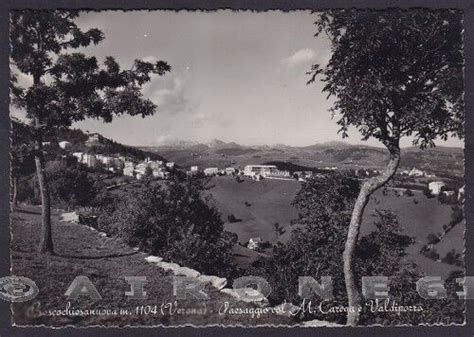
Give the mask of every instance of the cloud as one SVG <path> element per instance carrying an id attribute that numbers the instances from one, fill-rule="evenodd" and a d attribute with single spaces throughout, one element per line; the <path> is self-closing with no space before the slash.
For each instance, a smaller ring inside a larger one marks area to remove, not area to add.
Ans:
<path id="1" fill-rule="evenodd" d="M 198 112 L 200 113 L 193 114 L 190 120 L 193 128 L 202 128 L 210 125 L 225 128 L 233 125 L 235 121 L 226 116 L 222 113 L 210 112 Z"/>
<path id="2" fill-rule="evenodd" d="M 191 111 L 196 107 L 186 96 L 186 81 L 181 77 L 176 76 L 171 80 L 161 82 L 160 78 L 153 82 L 145 88 L 145 93 L 158 107 L 158 111 L 174 114 Z"/>
<path id="3" fill-rule="evenodd" d="M 295 53 L 288 57 L 283 59 L 283 63 L 287 65 L 287 66 L 294 67 L 299 65 L 308 63 L 316 60 L 316 59 L 318 55 L 314 50 L 309 48 L 304 48 L 306 49 L 301 49 L 295 52 Z"/>
<path id="4" fill-rule="evenodd" d="M 153 144 L 158 146 L 171 145 L 177 144 L 179 142 L 179 138 L 173 135 L 169 134 L 161 134 L 163 135 L 156 136 Z"/>

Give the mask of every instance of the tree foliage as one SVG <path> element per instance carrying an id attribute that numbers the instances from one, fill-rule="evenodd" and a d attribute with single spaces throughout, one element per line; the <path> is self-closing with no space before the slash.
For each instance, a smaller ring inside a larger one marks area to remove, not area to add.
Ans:
<path id="1" fill-rule="evenodd" d="M 55 165 L 51 165 L 47 170 L 50 183 L 50 188 L 52 203 L 58 207 L 69 208 L 79 206 L 87 206 L 91 204 L 95 197 L 97 192 L 94 186 L 94 181 L 88 175 L 87 171 L 80 168 L 80 166 L 72 167 L 68 167 L 55 163 Z"/>
<path id="2" fill-rule="evenodd" d="M 463 68 L 462 13 L 456 10 L 396 9 L 382 11 L 349 9 L 347 10 L 330 10 L 320 13 L 315 23 L 317 27 L 316 35 L 323 33 L 330 39 L 332 54 L 328 64 L 324 67 L 313 65 L 308 83 L 314 82 L 319 75 L 325 84 L 323 91 L 336 98 L 331 112 L 337 115 L 341 134 L 346 137 L 349 126 L 355 126 L 360 132 L 364 140 L 373 137 L 379 140 L 386 146 L 393 146 L 401 136 L 413 136 L 414 143 L 424 147 L 434 145 L 433 141 L 437 138 L 446 139 L 450 135 L 463 136 L 464 107 L 463 96 Z"/>
<path id="3" fill-rule="evenodd" d="M 435 139 L 447 140 L 450 136 L 464 137 L 463 67 L 464 63 L 462 48 L 462 13 L 456 10 L 396 9 L 381 11 L 348 9 L 344 10 L 327 10 L 319 13 L 316 21 L 317 35 L 325 33 L 330 42 L 332 54 L 328 64 L 323 67 L 317 64 L 311 66 L 309 83 L 313 83 L 319 76 L 324 84 L 323 91 L 334 98 L 331 114 L 339 116 L 337 122 L 343 137 L 348 137 L 349 126 L 355 127 L 362 136 L 362 140 L 377 139 L 389 150 L 389 161 L 384 171 L 379 176 L 366 180 L 362 186 L 353 210 L 343 254 L 344 274 L 349 305 L 355 307 L 360 305 L 361 297 L 355 281 L 354 258 L 362 220 L 365 208 L 372 194 L 392 179 L 400 164 L 400 138 L 412 137 L 414 145 L 418 145 L 422 148 L 435 145 Z M 359 312 L 348 312 L 347 324 L 353 326 L 358 324 Z"/>
<path id="4" fill-rule="evenodd" d="M 270 258 L 262 258 L 255 262 L 249 273 L 253 275 L 261 275 L 269 281 L 273 289 L 270 298 L 277 305 L 285 300 L 296 303 L 302 302 L 297 294 L 298 276 L 311 276 L 317 279 L 322 276 L 331 275 L 335 282 L 334 286 L 335 300 L 330 304 L 337 305 L 345 305 L 346 303 L 341 262 L 341 256 L 353 205 L 359 189 L 359 184 L 357 180 L 343 174 L 334 172 L 321 176 L 315 176 L 304 182 L 293 203 L 298 208 L 299 216 L 293 223 L 297 228 L 293 229 L 290 239 L 287 243 L 279 243 L 274 246 L 273 253 Z M 320 316 L 321 319 L 338 321 L 343 324 L 344 315 L 336 315 Z M 319 301 L 315 297 L 314 302 Z"/>
<path id="5" fill-rule="evenodd" d="M 58 128 L 69 127 L 72 123 L 88 118 L 101 119 L 105 122 L 111 122 L 114 115 L 122 114 L 148 116 L 154 114 L 156 106 L 153 102 L 142 95 L 141 88 L 146 82 L 150 81 L 153 74 L 163 75 L 172 69 L 164 60 L 153 63 L 135 60 L 131 69 L 122 70 L 113 57 L 106 57 L 101 65 L 94 56 L 88 56 L 74 50 L 98 43 L 104 39 L 103 33 L 95 28 L 83 31 L 75 22 L 81 11 L 75 10 L 15 10 L 10 13 L 10 56 L 12 65 L 11 92 L 13 104 L 26 111 L 26 115 L 34 127 L 35 161 L 42 206 L 42 226 L 40 246 L 40 252 L 54 255 L 51 224 L 51 206 L 48 179 L 45 169 L 45 161 L 42 144 L 44 137 Z M 33 83 L 29 86 L 19 82 L 20 75 L 31 78 Z"/>
<path id="6" fill-rule="evenodd" d="M 74 122 L 87 118 L 100 118 L 107 122 L 111 121 L 114 115 L 125 114 L 147 116 L 153 114 L 156 107 L 154 103 L 143 97 L 140 91 L 142 85 L 151 80 L 152 74 L 163 75 L 172 68 L 164 61 L 153 63 L 135 60 L 131 69 L 122 70 L 113 57 L 107 57 L 101 65 L 95 57 L 72 51 L 72 50 L 98 43 L 104 39 L 103 33 L 96 28 L 83 32 L 74 21 L 79 15 L 79 11 L 64 10 L 44 11 L 21 10 L 11 12 L 11 58 L 19 71 L 39 80 L 32 87 L 22 88 L 13 82 L 14 101 L 20 108 L 25 108 L 29 116 L 39 117 L 45 127 L 69 126 Z"/>
<path id="7" fill-rule="evenodd" d="M 194 268 L 202 272 L 227 276 L 233 271 L 231 248 L 236 242 L 236 237 L 224 232 L 223 223 L 217 210 L 202 199 L 200 194 L 203 188 L 200 180 L 191 180 L 184 182 L 173 179 L 164 183 L 156 182 L 144 186 L 138 191 L 129 193 L 116 200 L 115 204 L 103 209 L 99 218 L 99 228 L 111 234 L 123 237 L 129 244 L 139 247 L 145 251 L 161 256 L 166 260 L 171 261 Z"/>
<path id="8" fill-rule="evenodd" d="M 295 200 L 295 204 L 301 214 L 296 223 L 304 226 L 293 230 L 290 240 L 286 243 L 279 243 L 275 246 L 271 257 L 258 259 L 248 272 L 253 275 L 263 276 L 272 286 L 271 300 L 275 305 L 287 300 L 301 306 L 302 300 L 297 294 L 298 276 L 310 276 L 318 280 L 322 276 L 332 276 L 334 299 L 326 303 L 325 307 L 347 306 L 347 298 L 343 274 L 343 268 L 340 257 L 344 248 L 344 242 L 350 220 L 352 207 L 358 192 L 358 182 L 348 177 L 336 173 L 323 178 L 310 178 L 302 187 Z M 361 304 L 363 309 L 359 323 L 363 325 L 378 324 L 389 325 L 431 323 L 459 323 L 463 321 L 464 302 L 458 299 L 455 293 L 456 286 L 454 274 L 447 279 L 448 297 L 442 300 L 426 300 L 420 297 L 416 290 L 416 281 L 424 275 L 417 266 L 407 258 L 406 249 L 414 242 L 412 238 L 403 234 L 403 228 L 394 213 L 386 210 L 377 210 L 374 215 L 374 231 L 362 237 L 357 244 L 355 266 L 356 279 L 360 282 L 362 276 L 389 276 L 390 299 L 403 306 L 418 305 L 424 308 L 423 312 L 406 312 L 399 314 L 395 312 L 371 312 L 366 300 Z M 307 313 L 297 316 L 303 319 L 317 319 L 333 321 L 345 324 L 345 312 L 323 314 L 317 309 L 311 314 Z M 316 296 L 311 298 L 313 306 L 317 308 L 321 299 Z M 316 197 L 315 190 L 319 191 L 321 198 Z"/>

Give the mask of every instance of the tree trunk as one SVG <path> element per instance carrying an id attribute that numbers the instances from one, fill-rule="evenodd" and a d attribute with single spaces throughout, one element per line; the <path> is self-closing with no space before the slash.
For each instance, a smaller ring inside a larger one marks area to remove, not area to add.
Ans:
<path id="1" fill-rule="evenodd" d="M 38 117 L 35 120 L 36 131 L 35 140 L 35 158 L 36 172 L 38 180 L 42 207 L 42 223 L 40 245 L 39 249 L 40 253 L 54 254 L 51 224 L 51 209 L 49 189 L 47 178 L 45 171 L 45 166 L 42 141 L 42 135 L 40 129 L 41 126 Z"/>
<path id="2" fill-rule="evenodd" d="M 12 213 L 14 210 L 17 206 L 17 197 L 18 181 L 18 177 L 16 176 L 15 175 L 12 179 L 12 185 L 13 183 L 12 190 L 11 209 Z"/>
<path id="3" fill-rule="evenodd" d="M 355 283 L 354 272 L 354 265 L 353 258 L 359 235 L 364 210 L 372 194 L 388 182 L 394 175 L 398 167 L 400 160 L 400 150 L 398 145 L 389 149 L 390 155 L 389 162 L 386 168 L 382 174 L 376 177 L 371 178 L 365 182 L 362 186 L 355 204 L 352 214 L 343 255 L 343 265 L 346 289 L 348 298 L 348 304 L 349 308 L 354 310 L 348 310 L 347 321 L 347 325 L 356 326 L 359 320 L 359 313 L 357 310 L 361 304 L 361 296 Z"/>

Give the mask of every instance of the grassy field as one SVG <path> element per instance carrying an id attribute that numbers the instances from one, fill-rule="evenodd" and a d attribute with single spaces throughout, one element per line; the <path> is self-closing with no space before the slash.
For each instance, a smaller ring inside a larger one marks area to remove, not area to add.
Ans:
<path id="1" fill-rule="evenodd" d="M 287 240 L 291 231 L 290 222 L 297 217 L 298 213 L 295 207 L 290 204 L 301 187 L 301 183 L 294 180 L 277 180 L 265 179 L 261 181 L 255 181 L 245 178 L 243 182 L 238 182 L 232 177 L 223 176 L 212 178 L 208 184 L 209 190 L 207 192 L 212 194 L 215 204 L 221 213 L 227 230 L 237 234 L 241 243 L 248 241 L 251 237 L 260 237 L 271 242 L 276 242 L 276 235 L 272 225 L 277 222 L 285 227 L 286 233 L 279 237 L 278 240 L 283 242 Z M 231 223 L 226 220 L 229 214 L 233 214 L 242 221 Z M 250 204 L 248 207 L 245 202 Z"/>
<path id="2" fill-rule="evenodd" d="M 424 270 L 427 275 L 434 275 L 445 277 L 452 271 L 461 269 L 460 268 L 447 264 L 431 260 L 427 258 L 419 253 L 421 247 L 427 243 L 426 238 L 430 233 L 443 232 L 442 226 L 449 223 L 451 218 L 452 210 L 450 205 L 441 204 L 436 198 L 427 199 L 421 191 L 414 191 L 414 197 L 402 196 L 396 196 L 395 191 L 389 190 L 388 196 L 383 196 L 380 189 L 371 200 L 366 209 L 362 231 L 362 235 L 369 233 L 374 229 L 373 223 L 375 219 L 373 215 L 375 208 L 391 210 L 396 214 L 400 223 L 404 229 L 405 234 L 415 238 L 416 243 L 407 249 L 408 257 L 415 262 Z M 461 253 L 464 248 L 464 232 L 465 224 L 460 222 L 436 247 L 441 258 L 452 248 Z M 414 199 L 418 200 L 418 204 L 415 204 Z M 442 244 L 442 249 L 437 248 Z"/>
<path id="3" fill-rule="evenodd" d="M 174 313 L 136 314 L 134 309 L 138 306 L 159 306 L 174 302 L 172 279 L 170 274 L 144 260 L 146 255 L 135 251 L 117 239 L 100 237 L 97 232 L 77 224 L 59 221 L 59 211 L 53 211 L 53 234 L 56 256 L 48 256 L 35 252 L 39 242 L 40 222 L 40 210 L 36 207 L 22 207 L 12 214 L 12 235 L 11 254 L 12 274 L 28 277 L 35 281 L 40 291 L 39 295 L 33 300 L 21 303 L 17 303 L 12 306 L 14 324 L 18 326 L 33 325 L 60 326 L 72 325 L 77 326 L 148 326 L 155 325 L 174 326 L 188 324 L 198 325 L 217 324 L 230 325 L 287 324 L 291 323 L 289 319 L 269 313 L 262 315 L 259 319 L 244 315 L 217 315 L 219 308 L 227 301 L 231 307 L 247 308 L 251 306 L 219 292 L 214 288 L 206 287 L 205 291 L 211 298 L 206 301 L 180 300 L 177 305 L 182 309 L 207 309 L 197 314 Z M 83 296 L 76 300 L 71 300 L 71 309 L 122 309 L 129 310 L 130 314 L 115 315 L 65 316 L 52 316 L 47 314 L 48 310 L 65 310 L 68 301 L 65 295 L 66 290 L 75 277 L 81 275 L 88 276 L 103 298 L 95 302 Z M 129 288 L 123 276 L 146 276 L 148 283 L 145 288 L 148 298 L 144 300 L 132 300 L 124 295 Z M 44 315 L 36 315 L 40 310 Z"/>
<path id="4" fill-rule="evenodd" d="M 273 243 L 278 241 L 273 226 L 276 221 L 285 227 L 286 233 L 278 238 L 278 240 L 284 242 L 288 239 L 293 228 L 289 225 L 292 219 L 296 219 L 298 214 L 297 209 L 290 204 L 301 187 L 301 182 L 294 181 L 272 180 L 267 179 L 258 182 L 246 179 L 239 184 L 233 177 L 213 177 L 208 184 L 208 193 L 212 194 L 215 204 L 221 213 L 227 230 L 237 234 L 241 243 L 245 243 L 250 237 L 260 237 Z M 460 268 L 428 259 L 419 253 L 420 249 L 426 242 L 426 237 L 431 233 L 441 232 L 443 225 L 449 223 L 452 211 L 451 206 L 439 203 L 436 198 L 428 199 L 420 191 L 414 191 L 415 195 L 411 197 L 398 195 L 391 189 L 385 197 L 380 189 L 372 198 L 365 211 L 361 235 L 365 235 L 374 230 L 374 209 L 382 209 L 391 210 L 397 215 L 405 234 L 415 238 L 416 243 L 407 249 L 408 257 L 415 262 L 429 275 L 447 276 L 450 272 Z M 456 226 L 436 247 L 442 258 L 449 250 L 454 249 L 461 253 L 464 246 L 464 222 Z M 239 248 L 238 253 L 239 257 L 238 262 L 242 264 L 257 257 L 255 253 L 247 249 Z M 231 223 L 227 220 L 229 213 L 242 221 Z M 251 206 L 245 205 L 246 200 Z"/>

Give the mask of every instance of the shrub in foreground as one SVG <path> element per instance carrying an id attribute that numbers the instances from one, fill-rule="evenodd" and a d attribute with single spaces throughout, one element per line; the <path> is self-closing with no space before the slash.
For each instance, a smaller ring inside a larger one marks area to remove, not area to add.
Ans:
<path id="1" fill-rule="evenodd" d="M 202 272 L 223 276 L 227 276 L 234 271 L 231 250 L 238 238 L 223 230 L 223 223 L 217 210 L 209 205 L 208 200 L 201 199 L 202 184 L 197 180 L 182 182 L 171 180 L 164 184 L 154 183 L 138 191 L 131 192 L 117 201 L 114 206 L 104 210 L 98 221 L 100 229 L 114 235 L 120 236 L 129 244 L 149 253 L 160 256 L 167 260 L 175 262 L 198 270 Z"/>

